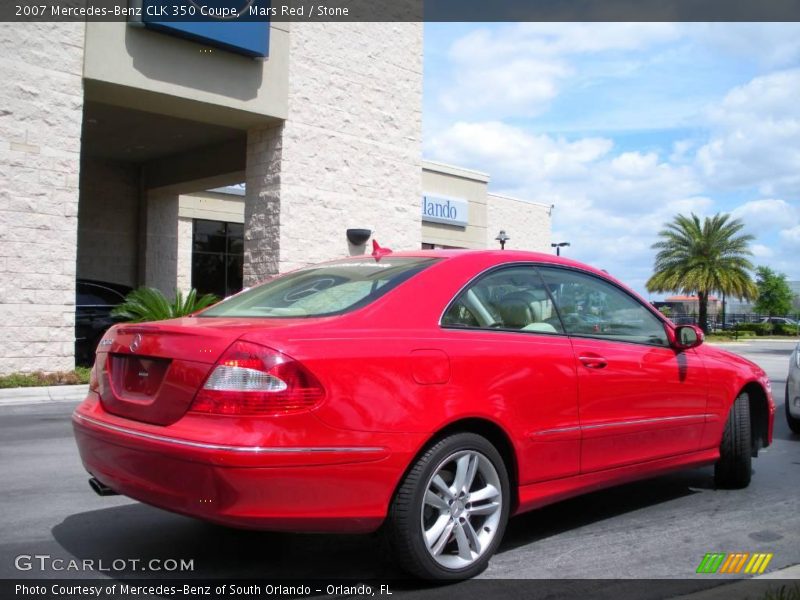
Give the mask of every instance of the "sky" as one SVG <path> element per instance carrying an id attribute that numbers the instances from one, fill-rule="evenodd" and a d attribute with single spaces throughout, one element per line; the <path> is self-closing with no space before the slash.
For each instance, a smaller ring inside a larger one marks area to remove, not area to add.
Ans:
<path id="1" fill-rule="evenodd" d="M 743 220 L 746 232 L 754 235 L 752 262 L 785 273 L 790 281 L 800 278 L 800 24 L 698 23 L 426 23 L 425 30 L 423 117 L 423 154 L 425 158 L 475 169 L 491 174 L 490 191 L 554 206 L 551 241 L 572 243 L 563 254 L 604 269 L 654 301 L 664 295 L 646 293 L 645 283 L 651 274 L 658 232 L 678 213 L 710 216 L 723 211 Z M 513 248 L 514 224 L 506 226 Z"/>

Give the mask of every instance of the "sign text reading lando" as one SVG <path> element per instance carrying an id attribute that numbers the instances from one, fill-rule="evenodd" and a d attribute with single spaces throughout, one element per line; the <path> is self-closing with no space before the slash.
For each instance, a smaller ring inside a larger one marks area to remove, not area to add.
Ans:
<path id="1" fill-rule="evenodd" d="M 424 221 L 441 223 L 462 226 L 466 226 L 468 222 L 468 203 L 464 200 L 460 199 L 435 197 L 425 195 L 422 199 L 422 220 Z"/>

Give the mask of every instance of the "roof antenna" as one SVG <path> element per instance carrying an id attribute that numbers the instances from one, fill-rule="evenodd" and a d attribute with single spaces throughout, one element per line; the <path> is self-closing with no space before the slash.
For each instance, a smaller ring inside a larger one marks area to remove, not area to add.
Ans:
<path id="1" fill-rule="evenodd" d="M 392 253 L 392 249 L 388 248 L 381 247 L 377 241 L 373 238 L 372 244 L 373 248 L 372 256 L 375 258 L 376 262 L 380 260 L 384 256 Z"/>

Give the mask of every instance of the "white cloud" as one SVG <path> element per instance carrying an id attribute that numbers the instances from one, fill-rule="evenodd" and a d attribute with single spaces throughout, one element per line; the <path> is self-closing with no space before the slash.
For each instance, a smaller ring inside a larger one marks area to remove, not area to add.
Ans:
<path id="1" fill-rule="evenodd" d="M 696 147 L 696 143 L 693 140 L 685 139 L 674 142 L 672 146 L 672 152 L 669 158 L 670 161 L 674 163 L 682 163 L 687 161 L 690 157 L 690 152 Z"/>
<path id="2" fill-rule="evenodd" d="M 454 42 L 447 53 L 451 63 L 450 78 L 439 98 L 442 108 L 451 113 L 478 115 L 487 110 L 495 117 L 516 116 L 532 117 L 544 112 L 559 93 L 565 81 L 575 73 L 569 62 L 569 57 L 611 51 L 635 50 L 655 45 L 683 35 L 676 25 L 665 23 L 522 23 L 472 31 Z M 638 60 L 611 61 L 605 68 L 605 77 L 626 77 L 641 66 Z"/>
<path id="3" fill-rule="evenodd" d="M 642 290 L 651 271 L 658 231 L 677 214 L 732 212 L 757 239 L 752 246 L 754 259 L 798 276 L 798 265 L 792 258 L 800 246 L 800 68 L 784 68 L 800 59 L 800 26 L 752 24 L 585 24 L 527 23 L 479 29 L 460 38 L 448 48 L 449 63 L 437 80 L 433 119 L 426 113 L 425 153 L 429 158 L 490 172 L 493 191 L 553 205 L 553 239 L 572 242 L 566 254 L 608 270 Z M 745 80 L 741 73 L 752 73 L 756 65 L 783 68 Z M 576 136 L 541 133 L 554 122 L 554 131 L 576 131 Z M 704 88 L 699 78 L 713 78 L 717 85 Z M 733 50 L 739 35 L 747 53 Z M 711 49 L 727 48 L 728 54 L 711 56 Z M 675 127 L 682 128 L 677 136 L 664 132 Z M 731 81 L 745 82 L 731 89 Z M 692 71 L 697 54 L 697 72 Z"/>
<path id="4" fill-rule="evenodd" d="M 506 113 L 528 116 L 536 116 L 545 110 L 557 95 L 559 83 L 572 72 L 563 62 L 520 58 L 507 61 L 501 66 L 490 64 L 476 64 L 468 69 L 459 68 L 455 75 L 455 80 L 441 96 L 442 105 L 449 112 L 470 112 L 489 107 L 503 107 Z"/>
<path id="5" fill-rule="evenodd" d="M 510 178 L 545 180 L 559 180 L 588 176 L 587 165 L 606 155 L 614 145 L 610 140 L 601 138 L 584 138 L 573 142 L 545 135 L 530 134 L 522 129 L 501 122 L 494 121 L 480 123 L 458 122 L 428 140 L 426 151 L 437 159 L 458 164 L 480 164 L 482 169 L 501 174 Z"/>
<path id="6" fill-rule="evenodd" d="M 781 231 L 779 235 L 781 242 L 790 247 L 796 250 L 800 249 L 800 225 L 799 225 Z"/>
<path id="7" fill-rule="evenodd" d="M 575 140 L 528 132 L 521 128 L 498 122 L 476 123 L 459 122 L 428 139 L 426 154 L 437 160 L 476 167 L 495 175 L 495 189 L 502 187 L 504 192 L 520 195 L 521 190 L 531 195 L 522 196 L 547 203 L 568 202 L 572 204 L 587 202 L 606 209 L 623 211 L 627 217 L 652 211 L 654 206 L 695 195 L 700 191 L 690 167 L 670 164 L 661 160 L 655 153 L 626 152 L 613 156 L 613 142 L 605 138 L 582 138 Z"/>
<path id="8" fill-rule="evenodd" d="M 762 244 L 752 243 L 750 247 L 754 258 L 758 259 L 769 258 L 773 257 L 775 253 L 771 248 Z"/>
<path id="9" fill-rule="evenodd" d="M 493 174 L 493 188 L 496 192 L 554 205 L 553 237 L 572 242 L 569 255 L 617 274 L 641 289 L 649 275 L 653 252 L 650 247 L 659 231 L 678 212 L 710 213 L 713 205 L 712 199 L 698 195 L 700 189 L 689 167 L 667 163 L 654 152 L 615 152 L 612 141 L 604 138 L 583 138 L 575 140 L 528 132 L 521 128 L 498 122 L 474 123 L 458 122 L 427 141 L 426 154 L 437 160 L 479 168 Z"/>
<path id="10" fill-rule="evenodd" d="M 684 35 L 682 28 L 674 23 L 534 23 L 513 24 L 493 31 L 485 29 L 477 30 L 462 37 L 453 44 L 450 53 L 451 58 L 457 61 L 491 61 L 509 56 L 530 55 L 549 56 L 570 55 L 601 52 L 611 50 L 636 50 L 674 40 Z"/>
<path id="11" fill-rule="evenodd" d="M 638 152 L 626 152 L 612 159 L 610 164 L 612 172 L 617 176 L 634 179 L 641 179 L 649 176 L 658 165 L 658 156 L 654 153 L 642 154 Z"/>
<path id="12" fill-rule="evenodd" d="M 749 230 L 754 233 L 783 229 L 798 222 L 800 218 L 800 210 L 782 199 L 760 199 L 747 202 L 737 207 L 731 211 L 731 215 L 736 218 L 741 219 Z"/>
<path id="13" fill-rule="evenodd" d="M 697 152 L 697 164 L 708 185 L 729 188 L 756 186 L 761 193 L 794 196 L 800 195 L 800 103 L 797 98 L 800 87 L 800 68 L 760 76 L 728 93 L 719 106 L 709 110 L 712 129 L 710 140 Z"/>

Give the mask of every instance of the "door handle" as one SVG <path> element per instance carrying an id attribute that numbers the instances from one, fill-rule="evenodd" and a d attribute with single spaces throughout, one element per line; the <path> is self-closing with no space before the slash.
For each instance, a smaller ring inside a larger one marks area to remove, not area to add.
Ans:
<path id="1" fill-rule="evenodd" d="M 579 360 L 585 367 L 595 369 L 601 369 L 607 367 L 607 360 L 603 357 L 598 355 L 592 354 L 588 354 L 579 356 Z"/>

